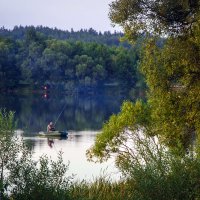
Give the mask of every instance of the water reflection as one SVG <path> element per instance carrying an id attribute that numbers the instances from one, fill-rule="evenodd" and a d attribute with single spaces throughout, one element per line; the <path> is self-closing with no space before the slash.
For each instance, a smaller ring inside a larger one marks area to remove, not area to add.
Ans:
<path id="1" fill-rule="evenodd" d="M 50 138 L 47 138 L 47 142 L 49 147 L 52 148 L 54 143 L 54 140 Z"/>
<path id="2" fill-rule="evenodd" d="M 114 165 L 114 160 L 110 159 L 107 163 L 103 163 L 101 164 L 88 162 L 85 154 L 87 149 L 92 145 L 96 136 L 98 132 L 94 131 L 70 131 L 67 139 L 57 138 L 53 138 L 29 137 L 24 137 L 25 142 L 30 145 L 34 153 L 33 155 L 36 160 L 42 155 L 48 155 L 51 159 L 56 160 L 59 151 L 63 151 L 63 159 L 65 163 L 70 163 L 69 168 L 68 175 L 75 174 L 76 179 L 83 180 L 81 179 L 91 180 L 98 176 L 104 172 L 108 175 L 114 180 L 118 179 L 120 175 Z"/>
<path id="3" fill-rule="evenodd" d="M 48 97 L 43 94 L 37 93 L 31 93 L 22 95 L 12 94 L 8 94 L 0 95 L 0 107 L 5 107 L 9 110 L 13 110 L 16 111 L 16 118 L 18 121 L 18 128 L 25 130 L 28 134 L 37 132 L 42 130 L 46 130 L 47 124 L 51 121 L 55 121 L 58 117 L 63 108 L 65 108 L 60 116 L 56 126 L 58 130 L 98 130 L 102 128 L 102 124 L 114 113 L 119 112 L 122 101 L 127 98 L 117 93 L 111 92 L 113 93 L 105 93 L 94 95 L 69 95 L 67 96 L 59 94 L 48 94 Z"/>
<path id="4" fill-rule="evenodd" d="M 114 166 L 114 160 L 111 160 L 106 163 L 98 164 L 88 162 L 85 153 L 88 148 L 93 145 L 97 132 L 101 129 L 104 122 L 108 120 L 111 115 L 119 112 L 123 100 L 128 99 L 127 96 L 116 90 L 113 90 L 102 93 L 97 93 L 94 95 L 67 95 L 48 93 L 41 93 L 35 92 L 24 94 L 6 94 L 0 95 L 0 107 L 4 107 L 10 110 L 16 111 L 17 128 L 24 131 L 25 141 L 35 153 L 33 154 L 36 161 L 41 155 L 46 154 L 56 161 L 58 151 L 62 151 L 63 153 L 64 162 L 70 162 L 69 169 L 69 174 L 75 173 L 79 179 L 87 178 L 93 178 L 100 175 L 102 171 L 107 170 L 112 177 L 119 177 L 117 170 Z M 56 130 L 67 130 L 69 133 L 68 138 L 63 139 L 61 138 L 51 138 L 51 139 L 36 137 L 36 134 L 40 131 L 45 131 L 48 123 L 51 121 L 55 122 L 59 115 L 60 116 L 56 124 Z"/>

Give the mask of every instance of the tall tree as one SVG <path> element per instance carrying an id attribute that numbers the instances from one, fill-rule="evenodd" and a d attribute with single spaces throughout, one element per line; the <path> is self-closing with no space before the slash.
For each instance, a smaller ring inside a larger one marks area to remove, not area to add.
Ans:
<path id="1" fill-rule="evenodd" d="M 130 41 L 134 41 L 136 35 L 146 32 L 142 36 L 147 36 L 141 54 L 140 68 L 145 76 L 148 88 L 147 103 L 137 102 L 135 104 L 130 102 L 123 105 L 120 113 L 111 117 L 104 127 L 102 133 L 98 135 L 94 145 L 88 152 L 88 158 L 95 157 L 100 159 L 107 158 L 113 153 L 117 153 L 119 160 L 135 160 L 135 151 L 129 147 L 134 144 L 127 143 L 127 139 L 130 143 L 129 137 L 134 138 L 135 134 L 142 130 L 143 134 L 158 136 L 160 140 L 169 146 L 179 154 L 183 153 L 194 140 L 199 141 L 200 131 L 200 65 L 199 61 L 200 49 L 200 40 L 199 1 L 180 0 L 176 1 L 168 0 L 154 0 L 150 1 L 142 0 L 117 0 L 111 3 L 110 17 L 113 22 L 121 25 Z M 158 42 L 159 36 L 163 35 L 165 32 L 165 43 L 161 48 Z"/>

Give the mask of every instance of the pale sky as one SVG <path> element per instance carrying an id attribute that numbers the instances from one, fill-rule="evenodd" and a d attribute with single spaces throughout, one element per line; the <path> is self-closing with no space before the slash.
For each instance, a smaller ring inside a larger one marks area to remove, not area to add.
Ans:
<path id="1" fill-rule="evenodd" d="M 51 28 L 57 27 L 58 29 L 67 30 L 71 30 L 72 27 L 76 31 L 81 29 L 87 29 L 92 28 L 98 31 L 109 31 L 113 32 L 114 30 L 121 31 L 122 29 L 118 27 L 112 27 L 110 21 L 108 17 L 109 7 L 109 3 L 115 0 L 0 0 L 0 27 L 4 26 L 5 28 L 12 29 L 16 25 L 20 25 L 24 26 L 29 25 L 39 26 L 37 25 L 47 26 Z"/>

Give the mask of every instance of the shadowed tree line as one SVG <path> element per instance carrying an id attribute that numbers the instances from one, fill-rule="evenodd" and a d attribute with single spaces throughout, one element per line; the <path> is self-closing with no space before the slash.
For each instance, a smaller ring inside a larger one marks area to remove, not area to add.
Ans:
<path id="1" fill-rule="evenodd" d="M 132 48 L 126 48 L 119 44 L 113 45 L 98 41 L 100 35 L 91 29 L 87 31 L 73 32 L 69 32 L 70 37 L 66 36 L 66 40 L 60 37 L 55 36 L 59 30 L 40 27 L 25 27 L 27 28 L 18 27 L 11 31 L 1 28 L 0 35 L 0 78 L 1 76 L 0 88 L 4 90 L 29 86 L 39 88 L 43 85 L 48 85 L 54 88 L 64 90 L 72 90 L 79 85 L 79 89 L 86 87 L 93 87 L 102 86 L 108 84 L 121 84 L 128 86 L 135 87 L 142 84 L 143 82 L 142 78 L 138 71 L 138 67 L 139 53 L 138 54 L 139 45 L 136 45 Z M 109 38 L 113 37 L 118 41 L 121 34 L 113 33 L 114 34 L 109 33 L 107 37 Z M 84 38 L 91 39 L 89 42 L 85 42 Z M 85 34 L 85 37 L 80 36 L 81 40 L 79 39 L 79 35 Z M 97 40 L 91 38 L 91 35 L 97 39 Z M 69 38 L 73 36 L 73 40 Z"/>

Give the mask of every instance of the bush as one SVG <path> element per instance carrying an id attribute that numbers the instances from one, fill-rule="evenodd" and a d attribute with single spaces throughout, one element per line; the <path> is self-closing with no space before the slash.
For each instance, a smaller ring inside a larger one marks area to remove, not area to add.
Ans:
<path id="1" fill-rule="evenodd" d="M 131 161 L 123 159 L 124 171 L 123 171 L 127 178 L 126 184 L 128 185 L 127 191 L 131 191 L 131 200 L 141 200 L 183 200 L 200 199 L 200 160 L 198 155 L 195 149 L 188 151 L 188 153 L 184 155 L 178 155 L 171 151 L 165 146 L 159 143 L 154 137 L 146 136 L 141 136 L 140 132 L 135 138 L 134 152 L 135 154 Z"/>
<path id="2" fill-rule="evenodd" d="M 26 150 L 23 151 L 23 155 L 14 163 L 10 166 L 10 170 L 9 183 L 11 187 L 10 191 L 11 195 L 14 199 L 20 199 L 34 200 L 38 199 L 43 200 L 65 200 L 69 199 L 68 192 L 73 177 L 66 176 L 66 172 L 68 168 L 68 165 L 64 164 L 62 159 L 62 155 L 63 154 L 59 153 L 57 161 L 52 161 L 46 156 L 42 156 L 38 162 L 32 161 L 32 155 L 27 148 Z"/>
<path id="3" fill-rule="evenodd" d="M 46 156 L 45 155 L 39 158 L 41 159 L 37 162 L 32 159 L 32 153 L 24 143 L 21 139 L 14 136 L 14 112 L 8 112 L 4 109 L 0 109 L 0 188 L 1 192 L 0 195 L 0 199 L 11 199 L 9 198 L 24 200 L 34 200 L 38 199 L 43 200 L 56 200 L 69 199 L 68 192 L 73 177 L 69 176 L 67 178 L 66 173 L 68 168 L 68 164 L 64 164 L 61 151 L 58 155 L 57 161 L 53 161 Z"/>

